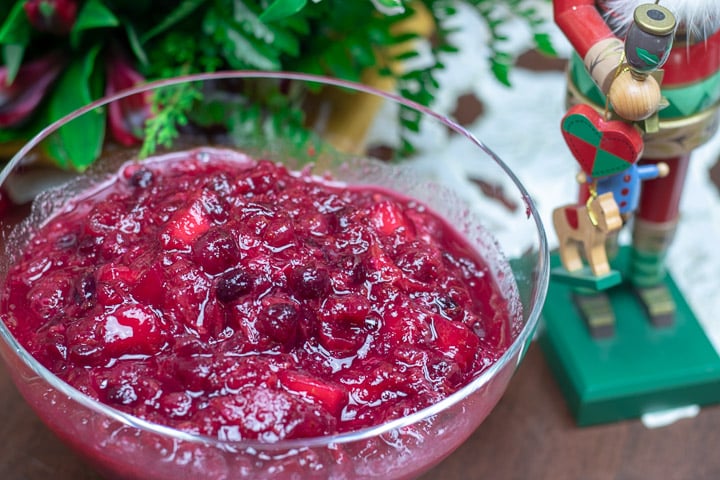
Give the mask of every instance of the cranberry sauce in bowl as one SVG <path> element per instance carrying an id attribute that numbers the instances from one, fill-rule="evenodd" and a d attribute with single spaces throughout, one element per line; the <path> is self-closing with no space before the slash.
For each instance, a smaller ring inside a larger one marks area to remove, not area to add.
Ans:
<path id="1" fill-rule="evenodd" d="M 76 180 L 38 196 L 28 217 L 6 239 L 0 263 L 0 355 L 17 390 L 48 428 L 108 480 L 266 479 L 408 479 L 418 477 L 458 448 L 487 417 L 505 391 L 537 325 L 548 284 L 548 247 L 539 215 L 527 191 L 509 167 L 476 138 L 440 114 L 371 87 L 331 78 L 294 73 L 249 71 L 196 74 L 140 85 L 85 106 L 48 126 L 24 145 L 0 172 L 0 186 L 22 190 L 22 181 L 36 173 L 34 162 L 56 152 L 68 132 L 93 135 L 86 125 L 101 125 L 107 106 L 140 95 L 173 95 L 176 88 L 187 86 L 211 93 L 224 85 L 232 95 L 268 91 L 317 92 L 321 114 L 305 124 L 311 136 L 289 134 L 281 124 L 226 132 L 187 129 L 166 149 L 171 154 L 134 163 L 136 150 L 107 145 L 89 171 L 66 172 Z M 389 110 L 420 120 L 419 133 L 384 127 L 393 117 Z M 445 166 L 451 154 L 484 180 L 482 189 Z M 367 135 L 355 128 L 360 106 L 381 106 Z M 214 108 L 217 97 L 209 95 L 197 100 L 197 108 Z M 398 158 L 392 166 L 363 157 Z M 21 192 L 26 200 L 35 198 L 35 189 Z M 62 470 L 46 457 L 40 462 Z M 312 162 L 313 169 L 295 171 Z"/>
<path id="2" fill-rule="evenodd" d="M 187 432 L 229 441 L 254 440 L 268 442 L 349 432 L 404 417 L 448 397 L 496 362 L 517 336 L 522 320 L 514 293 L 502 288 L 490 264 L 505 260 L 485 258 L 450 225 L 421 202 L 378 187 L 349 185 L 227 150 L 200 149 L 126 164 L 109 180 L 79 195 L 35 229 L 8 269 L 0 302 L 0 311 L 9 329 L 28 352 L 55 375 L 91 398 L 145 420 Z"/>

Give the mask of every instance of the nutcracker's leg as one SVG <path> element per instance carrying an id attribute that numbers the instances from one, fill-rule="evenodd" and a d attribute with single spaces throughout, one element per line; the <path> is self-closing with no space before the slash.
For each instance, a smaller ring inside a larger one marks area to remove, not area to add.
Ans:
<path id="1" fill-rule="evenodd" d="M 579 315 L 585 323 L 591 336 L 596 339 L 610 338 L 615 335 L 616 317 L 609 296 L 606 292 L 577 287 L 573 289 L 572 298 Z M 607 234 L 605 250 L 608 260 L 613 260 L 619 251 L 618 240 L 618 230 Z M 587 188 L 587 184 L 581 184 L 578 194 L 578 204 L 584 204 L 590 194 Z"/>
<path id="2" fill-rule="evenodd" d="M 611 338 L 615 333 L 616 318 L 610 300 L 610 298 L 606 292 L 578 287 L 573 289 L 572 295 L 573 301 L 580 317 L 584 321 L 587 328 L 592 337 L 596 339 Z M 617 253 L 617 236 L 618 232 L 616 231 L 609 234 L 606 240 L 606 248 L 609 243 L 610 249 L 607 254 L 608 258 L 613 259 Z M 584 204 L 590 195 L 586 184 L 581 184 L 578 194 L 578 204 Z"/>
<path id="3" fill-rule="evenodd" d="M 620 248 L 619 243 L 619 236 L 620 230 L 608 233 L 605 243 L 605 251 L 608 258 L 611 261 L 617 257 Z M 627 214 L 623 218 L 623 225 L 627 225 L 630 218 Z"/>
<path id="4" fill-rule="evenodd" d="M 665 326 L 674 323 L 675 305 L 667 288 L 663 282 L 666 276 L 666 267 L 665 263 L 667 252 L 675 233 L 679 215 L 679 205 L 688 166 L 689 154 L 669 159 L 663 159 L 671 168 L 668 176 L 643 183 L 640 204 L 634 226 L 630 273 L 630 279 L 653 324 L 657 326 Z M 642 163 L 655 163 L 658 161 L 644 159 Z"/>
<path id="5" fill-rule="evenodd" d="M 598 292 L 590 290 L 576 289 L 573 293 L 573 300 L 592 337 L 598 339 L 607 338 L 612 337 L 615 333 L 615 317 L 609 297 L 605 292 Z"/>

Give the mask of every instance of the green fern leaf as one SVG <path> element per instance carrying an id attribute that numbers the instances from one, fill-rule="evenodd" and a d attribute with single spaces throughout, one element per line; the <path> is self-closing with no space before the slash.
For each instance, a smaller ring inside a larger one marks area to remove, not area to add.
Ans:
<path id="1" fill-rule="evenodd" d="M 292 16 L 304 8 L 307 4 L 307 0 L 276 0 L 270 4 L 261 15 L 260 18 L 263 22 L 269 23 Z"/>

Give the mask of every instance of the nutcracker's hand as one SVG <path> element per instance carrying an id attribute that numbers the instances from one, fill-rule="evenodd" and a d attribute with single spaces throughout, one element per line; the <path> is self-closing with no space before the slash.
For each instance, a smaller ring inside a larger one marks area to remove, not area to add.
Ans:
<path id="1" fill-rule="evenodd" d="M 624 41 L 616 37 L 610 37 L 599 41 L 592 46 L 588 51 L 583 60 L 586 68 L 593 80 L 603 93 L 607 95 L 611 85 L 616 76 L 618 67 L 623 63 L 624 55 Z"/>
<path id="2" fill-rule="evenodd" d="M 642 76 L 634 75 L 630 70 L 624 69 L 612 81 L 608 94 L 608 99 L 614 110 L 620 117 L 629 121 L 641 121 L 650 117 L 658 111 L 662 98 L 659 83 L 651 76 Z"/>
<path id="3" fill-rule="evenodd" d="M 650 74 L 660 69 L 667 59 L 672 46 L 677 23 L 672 12 L 661 6 L 656 4 L 647 3 L 638 6 L 634 11 L 633 20 L 626 35 L 624 48 L 625 56 L 624 64 L 612 79 L 608 94 L 608 98 L 616 113 L 622 118 L 632 121 L 643 121 L 658 112 L 662 98 L 659 84 Z"/>

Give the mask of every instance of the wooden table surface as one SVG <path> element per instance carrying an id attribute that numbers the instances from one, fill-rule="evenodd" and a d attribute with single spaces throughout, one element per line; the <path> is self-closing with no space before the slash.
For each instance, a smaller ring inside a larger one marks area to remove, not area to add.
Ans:
<path id="1" fill-rule="evenodd" d="M 646 480 L 650 479 L 689 480 L 720 479 L 720 407 L 704 408 L 696 418 L 682 420 L 660 429 L 647 429 L 638 420 L 580 429 L 575 427 L 558 388 L 537 345 L 532 345 L 511 383 L 508 390 L 494 411 L 461 448 L 421 479 L 441 479 L 491 479 L 495 480 L 516 479 Z M 99 480 L 99 476 L 84 464 L 49 432 L 26 405 L 10 381 L 5 366 L 0 362 L 0 438 L 5 446 L 0 449 L 0 480 Z"/>

